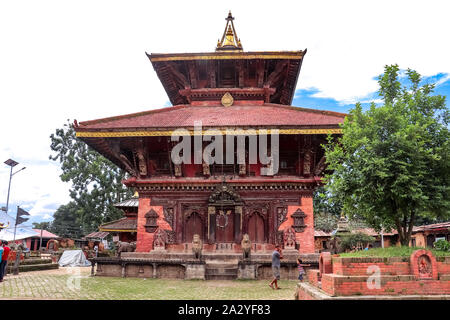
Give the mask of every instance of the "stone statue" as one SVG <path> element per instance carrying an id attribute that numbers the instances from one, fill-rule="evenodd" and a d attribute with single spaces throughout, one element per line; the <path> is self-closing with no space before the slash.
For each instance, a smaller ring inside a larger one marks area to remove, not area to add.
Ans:
<path id="1" fill-rule="evenodd" d="M 120 258 L 121 253 L 124 252 L 134 252 L 136 248 L 136 242 L 124 242 L 118 241 L 117 244 L 117 254 Z"/>
<path id="2" fill-rule="evenodd" d="M 156 232 L 154 238 L 153 245 L 153 249 L 156 250 L 165 250 L 165 246 L 167 242 L 167 236 L 166 232 L 162 229 L 159 228 Z"/>
<path id="3" fill-rule="evenodd" d="M 241 247 L 243 251 L 243 257 L 244 259 L 248 259 L 250 258 L 251 248 L 251 242 L 248 234 L 244 234 L 241 243 Z"/>
<path id="4" fill-rule="evenodd" d="M 192 244 L 192 250 L 196 259 L 200 259 L 201 257 L 202 247 L 203 245 L 199 235 L 198 234 L 194 234 Z"/>
<path id="5" fill-rule="evenodd" d="M 288 227 L 284 232 L 283 238 L 284 240 L 284 249 L 287 250 L 295 250 L 296 248 L 296 235 L 295 231 L 293 227 Z"/>

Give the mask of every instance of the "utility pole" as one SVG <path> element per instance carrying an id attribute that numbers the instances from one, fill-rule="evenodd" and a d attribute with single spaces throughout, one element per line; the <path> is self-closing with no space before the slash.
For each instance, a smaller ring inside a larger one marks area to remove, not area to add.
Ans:
<path id="1" fill-rule="evenodd" d="M 42 251 L 42 242 L 43 230 L 41 226 L 40 240 L 39 249 L 39 251 Z"/>

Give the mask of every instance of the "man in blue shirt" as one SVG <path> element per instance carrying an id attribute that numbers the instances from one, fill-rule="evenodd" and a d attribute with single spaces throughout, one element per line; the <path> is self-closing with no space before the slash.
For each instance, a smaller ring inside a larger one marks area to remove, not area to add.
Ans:
<path id="1" fill-rule="evenodd" d="M 272 254 L 272 268 L 274 279 L 270 282 L 269 286 L 273 289 L 280 289 L 278 286 L 277 282 L 280 278 L 280 259 L 283 259 L 280 245 L 276 245 L 275 249 Z"/>

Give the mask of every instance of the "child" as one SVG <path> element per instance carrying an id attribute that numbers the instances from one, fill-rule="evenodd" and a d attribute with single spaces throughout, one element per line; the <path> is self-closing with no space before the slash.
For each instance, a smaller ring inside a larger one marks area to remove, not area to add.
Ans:
<path id="1" fill-rule="evenodd" d="M 301 259 L 299 258 L 297 259 L 298 269 L 299 273 L 298 280 L 303 281 L 303 275 L 306 273 L 303 267 L 310 266 L 312 265 L 308 264 L 303 264 Z"/>

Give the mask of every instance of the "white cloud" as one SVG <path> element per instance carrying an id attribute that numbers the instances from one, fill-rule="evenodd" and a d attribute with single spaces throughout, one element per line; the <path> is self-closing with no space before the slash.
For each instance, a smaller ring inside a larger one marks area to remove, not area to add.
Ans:
<path id="1" fill-rule="evenodd" d="M 58 167 L 48 161 L 50 134 L 68 119 L 86 120 L 140 111 L 165 106 L 168 99 L 149 61 L 144 52 L 202 52 L 213 51 L 217 40 L 222 34 L 228 9 L 232 9 L 238 34 L 246 51 L 283 50 L 299 50 L 308 48 L 298 83 L 298 88 L 317 88 L 316 97 L 332 98 L 344 104 L 353 103 L 377 90 L 377 84 L 373 77 L 381 73 L 385 64 L 398 63 L 402 69 L 410 67 L 426 76 L 450 72 L 448 32 L 448 2 L 444 1 L 240 1 L 232 0 L 218 3 L 210 1 L 93 1 L 83 0 L 71 2 L 57 0 L 29 1 L 2 2 L 0 13 L 0 71 L 0 110 L 0 162 L 12 157 L 29 168 L 14 177 L 12 195 L 16 200 L 35 201 L 34 213 L 50 214 L 44 207 L 51 202 L 63 204 L 68 201 L 68 186 L 60 181 Z M 0 164 L 0 195 L 6 198 L 8 179 L 8 167 Z"/>

